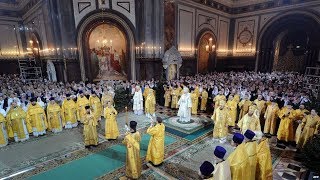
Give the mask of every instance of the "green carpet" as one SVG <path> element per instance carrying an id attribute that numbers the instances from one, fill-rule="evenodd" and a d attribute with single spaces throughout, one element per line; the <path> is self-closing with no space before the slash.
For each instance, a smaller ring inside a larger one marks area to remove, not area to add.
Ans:
<path id="1" fill-rule="evenodd" d="M 94 179 L 103 175 L 111 172 L 125 165 L 126 155 L 126 147 L 123 145 L 114 145 L 98 153 L 92 154 L 87 156 L 71 162 L 63 165 L 51 170 L 42 173 L 32 177 L 29 179 L 36 180 L 44 180 L 42 179 L 50 180 L 54 180 L 58 179 L 60 180 L 69 179 L 67 180 L 74 179 Z M 142 136 L 141 144 L 141 156 L 145 156 L 146 154 L 150 136 L 146 134 Z M 175 138 L 166 135 L 165 142 L 165 146 L 176 142 Z"/>

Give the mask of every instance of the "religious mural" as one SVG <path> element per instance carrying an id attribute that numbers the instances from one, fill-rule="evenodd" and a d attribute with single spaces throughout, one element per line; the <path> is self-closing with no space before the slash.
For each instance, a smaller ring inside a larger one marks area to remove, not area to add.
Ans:
<path id="1" fill-rule="evenodd" d="M 107 24 L 103 24 L 96 27 L 91 33 L 89 37 L 89 42 L 91 61 L 92 72 L 96 80 L 107 80 L 112 79 L 123 80 L 127 79 L 126 64 L 125 58 L 126 50 L 126 39 L 124 33 L 117 27 L 113 25 Z"/>

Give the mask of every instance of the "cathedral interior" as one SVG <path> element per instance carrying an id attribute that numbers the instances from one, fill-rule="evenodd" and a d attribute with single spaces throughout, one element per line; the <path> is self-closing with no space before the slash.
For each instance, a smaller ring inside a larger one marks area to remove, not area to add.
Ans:
<path id="1" fill-rule="evenodd" d="M 320 179 L 320 59 L 320 0 L 0 0 L 0 179 L 180 179 L 236 179 L 240 180 L 263 179 L 267 180 Z M 261 133 L 255 152 L 254 166 L 247 166 L 247 172 L 253 171 L 255 175 L 237 175 L 234 168 L 230 168 L 231 176 L 221 171 L 215 150 L 223 147 L 226 151 L 222 162 L 228 161 L 232 167 L 232 158 L 240 145 L 234 148 L 236 134 L 242 134 L 247 138 L 245 130 L 255 131 L 255 138 Z M 160 127 L 161 123 L 165 126 L 162 149 L 154 148 L 155 154 L 163 154 L 161 164 L 157 165 L 149 158 L 153 140 L 157 138 L 149 128 Z M 137 132 L 141 134 L 138 151 L 139 156 L 134 163 L 139 170 L 131 169 L 132 160 L 128 154 L 131 147 L 127 136 Z M 74 99 L 75 124 L 67 124 L 67 101 L 69 96 Z M 88 148 L 87 133 L 89 126 L 94 128 L 95 144 Z M 201 171 L 204 160 L 215 166 L 208 176 Z M 98 115 L 92 115 L 98 121 L 92 125 L 86 123 L 90 113 L 97 112 L 98 104 L 100 108 Z M 257 126 L 253 127 L 254 121 L 244 122 L 252 110 L 257 117 Z M 258 156 L 264 147 L 270 155 L 267 165 L 261 165 L 261 161 L 267 161 L 267 156 Z M 62 129 L 55 133 L 54 126 L 55 111 Z M 114 138 L 106 138 L 110 128 L 119 132 Z M 132 132 L 131 121 L 137 121 L 136 131 Z M 40 109 L 32 109 L 33 101 L 38 101 Z M 80 102 L 83 92 L 88 104 Z M 15 120 L 14 116 L 20 116 L 21 127 Z M 269 114 L 274 116 L 269 130 Z M 274 104 L 280 105 L 277 112 L 273 112 Z M 40 131 L 42 120 L 46 129 Z M 138 176 L 131 176 L 135 171 L 139 171 Z M 43 112 L 40 120 L 35 117 Z M 93 110 L 87 112 L 87 105 Z M 265 145 L 259 153 L 259 146 Z M 189 99 L 185 109 L 181 109 Z M 25 138 L 18 137 L 21 132 Z M 265 166 L 270 166 L 268 173 Z M 262 174 L 263 169 L 269 174 Z M 233 124 L 231 116 L 234 111 Z M 14 104 L 18 104 L 19 112 Z M 57 111 L 51 103 L 57 106 Z"/>

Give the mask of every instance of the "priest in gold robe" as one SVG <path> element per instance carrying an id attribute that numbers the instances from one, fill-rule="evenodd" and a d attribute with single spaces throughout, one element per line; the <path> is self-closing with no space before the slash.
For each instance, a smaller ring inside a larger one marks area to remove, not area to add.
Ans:
<path id="1" fill-rule="evenodd" d="M 63 128 L 64 124 L 62 116 L 62 111 L 59 105 L 56 103 L 54 98 L 52 96 L 50 99 L 50 102 L 47 107 L 47 113 L 48 125 L 48 129 L 52 131 L 53 133 L 57 133 L 62 131 L 62 126 Z"/>
<path id="2" fill-rule="evenodd" d="M 8 143 L 8 137 L 6 125 L 6 121 L 5 117 L 3 113 L 0 113 L 0 148 L 6 146 Z"/>
<path id="3" fill-rule="evenodd" d="M 165 126 L 162 122 L 162 119 L 159 117 L 156 118 L 157 122 L 155 125 L 152 121 L 151 126 L 147 129 L 147 133 L 151 136 L 149 143 L 147 152 L 146 159 L 147 163 L 149 161 L 154 165 L 156 166 L 162 163 L 164 159 L 164 151 L 165 131 Z"/>
<path id="4" fill-rule="evenodd" d="M 213 114 L 211 118 L 214 122 L 213 137 L 215 139 L 219 139 L 220 143 L 224 143 L 226 140 L 226 139 L 228 132 L 228 126 L 230 119 L 227 108 L 225 105 L 226 103 L 223 99 L 220 103 L 219 101 L 219 107 L 215 109 Z"/>
<path id="5" fill-rule="evenodd" d="M 82 90 L 80 90 L 79 93 L 79 98 L 78 96 L 76 104 L 77 110 L 77 116 L 78 122 L 79 120 L 82 124 L 84 120 L 84 119 L 86 115 L 86 111 L 85 108 L 86 106 L 90 106 L 90 103 L 86 96 L 84 96 L 84 94 Z"/>
<path id="6" fill-rule="evenodd" d="M 146 96 L 145 103 L 145 113 L 147 117 L 151 118 L 153 116 L 154 118 L 155 114 L 156 98 L 155 99 L 154 91 L 151 89 L 148 90 L 148 95 Z"/>
<path id="7" fill-rule="evenodd" d="M 113 95 L 110 90 L 106 91 L 108 90 L 105 90 L 101 98 L 101 103 L 104 109 L 107 105 L 107 101 L 108 102 L 110 101 L 112 105 L 114 103 L 113 96 Z"/>
<path id="8" fill-rule="evenodd" d="M 277 138 L 279 141 L 292 142 L 294 141 L 294 135 L 295 135 L 293 131 L 293 123 L 295 116 L 294 118 L 293 110 L 291 104 L 286 105 L 288 106 L 283 107 L 279 113 L 279 118 L 281 119 L 279 127 L 277 134 Z"/>
<path id="9" fill-rule="evenodd" d="M 140 133 L 136 131 L 137 123 L 136 121 L 130 121 L 130 132 L 127 132 L 124 138 L 123 143 L 126 147 L 127 150 L 126 155 L 126 176 L 129 178 L 133 179 L 137 179 L 141 176 L 142 166 L 140 156 L 140 145 L 141 137 Z"/>
<path id="10" fill-rule="evenodd" d="M 320 122 L 320 118 L 315 110 L 316 109 L 312 109 L 310 115 L 306 115 L 302 120 L 297 129 L 296 136 L 296 138 L 297 148 L 301 149 L 306 143 L 308 140 L 312 138 L 315 133 L 316 127 Z"/>
<path id="11" fill-rule="evenodd" d="M 237 119 L 237 104 L 238 104 L 234 98 L 233 95 L 229 95 L 227 103 L 227 106 L 229 110 L 227 111 L 229 112 L 230 120 L 228 124 L 230 126 L 235 126 L 235 123 Z"/>
<path id="12" fill-rule="evenodd" d="M 260 121 L 256 114 L 254 114 L 255 109 L 252 105 L 249 109 L 248 113 L 242 117 L 242 119 L 238 122 L 238 126 L 241 130 L 242 134 L 244 134 L 248 129 L 252 131 L 258 132 L 262 132 L 261 131 Z"/>
<path id="13" fill-rule="evenodd" d="M 198 93 L 194 91 L 192 91 L 190 95 L 191 95 L 191 99 L 192 103 L 191 113 L 192 115 L 196 115 L 197 113 L 199 100 Z"/>
<path id="14" fill-rule="evenodd" d="M 98 125 L 97 120 L 92 112 L 92 111 L 90 106 L 85 106 L 86 113 L 83 120 L 84 120 L 83 122 L 84 126 L 83 130 L 84 136 L 84 143 L 86 148 L 88 148 L 92 146 L 97 146 L 98 144 L 98 135 L 96 126 Z"/>
<path id="15" fill-rule="evenodd" d="M 212 172 L 213 173 L 215 169 L 213 165 L 213 164 L 208 161 L 204 161 L 201 165 L 199 169 L 199 172 L 198 173 L 200 177 L 200 179 L 209 180 L 214 180 L 213 176 Z"/>
<path id="16" fill-rule="evenodd" d="M 248 155 L 249 159 L 250 168 L 248 169 L 247 173 L 250 174 L 248 180 L 255 180 L 256 175 L 257 157 L 257 143 L 254 139 L 254 138 L 256 134 L 252 131 L 248 129 L 244 134 L 246 141 L 245 145 L 245 149 Z"/>
<path id="17" fill-rule="evenodd" d="M 257 157 L 256 176 L 255 180 L 272 180 L 273 178 L 272 165 L 272 161 L 270 149 L 268 139 L 266 138 L 261 140 L 257 147 Z"/>
<path id="18" fill-rule="evenodd" d="M 178 100 L 180 99 L 178 99 L 180 95 L 180 91 L 177 89 L 177 85 L 171 92 L 172 99 L 171 102 L 171 108 L 173 109 L 177 109 L 178 107 Z"/>
<path id="19" fill-rule="evenodd" d="M 97 120 L 100 121 L 101 119 L 102 111 L 102 107 L 103 109 L 101 102 L 99 98 L 95 92 L 92 92 L 90 97 L 89 98 L 89 103 L 92 108 L 92 112 Z"/>
<path id="20" fill-rule="evenodd" d="M 31 101 L 31 105 L 29 105 L 26 115 L 26 119 L 28 130 L 29 132 L 33 132 L 33 136 L 38 137 L 38 136 L 46 134 L 46 129 L 48 128 L 48 124 L 46 115 L 44 110 L 41 106 L 37 104 L 37 100 L 36 98 L 32 98 Z"/>
<path id="21" fill-rule="evenodd" d="M 266 103 L 263 99 L 263 96 L 259 94 L 257 98 L 257 99 L 254 100 L 253 103 L 256 104 L 259 116 L 259 120 L 261 116 L 262 117 L 263 117 L 266 109 Z"/>
<path id="22" fill-rule="evenodd" d="M 245 98 L 239 102 L 238 107 L 239 105 L 240 110 L 239 119 L 241 119 L 244 115 L 248 113 L 249 109 L 249 108 L 252 104 L 253 103 L 249 100 L 249 96 L 247 95 L 245 95 Z"/>
<path id="23" fill-rule="evenodd" d="M 219 103 L 223 100 L 224 101 L 226 101 L 226 98 L 224 94 L 223 95 L 223 91 L 220 90 L 218 95 L 214 97 L 213 102 L 214 100 L 215 106 L 214 104 L 214 109 L 218 108 L 219 107 Z"/>
<path id="24" fill-rule="evenodd" d="M 14 138 L 15 142 L 22 142 L 28 139 L 29 139 L 29 134 L 26 121 L 26 114 L 24 110 L 19 106 L 18 106 L 16 101 L 14 101 L 11 103 L 11 107 L 6 116 L 8 134 L 10 138 Z M 31 133 L 31 128 L 30 131 Z"/>
<path id="25" fill-rule="evenodd" d="M 250 173 L 248 173 L 248 171 L 250 168 L 250 164 L 248 155 L 245 148 L 245 144 L 243 143 L 244 137 L 243 135 L 239 133 L 235 133 L 233 137 L 233 146 L 235 146 L 236 147 L 234 151 L 230 154 L 227 160 L 229 161 L 231 172 L 232 180 L 250 180 Z"/>
<path id="26" fill-rule="evenodd" d="M 207 104 L 208 98 L 208 96 L 209 98 L 208 93 L 204 87 L 201 93 L 201 101 L 200 110 L 202 111 L 206 111 Z"/>
<path id="27" fill-rule="evenodd" d="M 106 108 L 104 109 L 105 125 L 105 138 L 108 140 L 116 140 L 120 133 L 119 132 L 119 131 L 116 118 L 118 113 L 111 103 L 110 100 L 107 104 Z"/>
<path id="28" fill-rule="evenodd" d="M 77 117 L 77 112 L 76 103 L 71 99 L 70 94 L 67 94 L 66 97 L 67 98 L 63 101 L 61 109 L 62 109 L 62 113 L 63 121 L 65 125 L 63 126 L 67 129 L 70 129 L 78 126 Z"/>
<path id="29" fill-rule="evenodd" d="M 271 104 L 268 105 L 264 115 L 265 122 L 264 124 L 264 128 L 263 132 L 266 134 L 276 135 L 276 123 L 279 111 L 280 111 L 278 104 L 274 101 L 272 101 Z"/>
<path id="30" fill-rule="evenodd" d="M 226 150 L 226 149 L 221 146 L 216 146 L 214 151 L 215 169 L 213 177 L 214 180 L 231 180 L 231 174 L 229 161 L 225 160 L 224 158 L 227 151 Z"/>
<path id="31" fill-rule="evenodd" d="M 165 92 L 164 96 L 165 102 L 164 106 L 167 107 L 169 107 L 171 100 L 171 87 L 165 87 Z"/>

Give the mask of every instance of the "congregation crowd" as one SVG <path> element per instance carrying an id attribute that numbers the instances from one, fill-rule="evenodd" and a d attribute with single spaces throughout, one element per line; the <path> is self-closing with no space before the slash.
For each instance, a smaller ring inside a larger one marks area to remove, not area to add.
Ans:
<path id="1" fill-rule="evenodd" d="M 61 83 L 45 81 L 41 82 L 26 82 L 16 75 L 6 75 L 0 76 L 0 83 L 2 88 L 0 94 L 0 147 L 6 146 L 9 141 L 21 142 L 29 139 L 30 134 L 36 137 L 46 134 L 48 130 L 57 133 L 65 129 L 77 127 L 79 123 L 83 124 L 84 140 L 86 147 L 98 145 L 97 127 L 101 117 L 105 117 L 105 138 L 109 140 L 117 139 L 119 135 L 117 123 L 117 111 L 114 107 L 114 97 L 117 89 L 123 88 L 132 97 L 133 103 L 132 109 L 137 116 L 144 114 L 151 119 L 154 119 L 147 131 L 151 136 L 146 159 L 156 165 L 162 164 L 164 156 L 164 148 L 165 128 L 161 118 L 155 118 L 156 103 L 172 109 L 179 109 L 178 114 L 182 120 L 190 119 L 191 115 L 197 115 L 199 111 L 211 114 L 214 124 L 213 139 L 225 144 L 230 127 L 240 128 L 240 133 L 234 133 L 232 144 L 236 147 L 226 161 L 225 157 L 226 151 L 222 146 L 217 146 L 214 152 L 217 164 L 213 166 L 208 160 L 200 166 L 200 174 L 204 179 L 214 177 L 214 179 L 233 179 L 237 176 L 247 179 L 267 177 L 272 175 L 271 157 L 267 138 L 276 135 L 279 143 L 286 145 L 296 144 L 298 149 L 302 148 L 309 139 L 319 132 L 320 120 L 315 107 L 310 106 L 312 99 L 310 92 L 303 89 L 304 76 L 297 73 L 284 73 L 226 72 L 182 77 L 176 80 L 161 82 L 153 80 L 147 81 L 103 81 L 96 83 Z M 127 123 L 127 132 L 123 141 L 127 148 L 127 154 L 126 175 L 131 178 L 137 178 L 141 175 L 140 145 L 141 137 L 136 128 L 140 120 L 133 120 Z M 255 167 L 253 172 L 245 173 L 248 166 Z M 159 102 L 156 102 L 156 90 L 160 92 Z M 255 159 L 252 161 L 251 154 L 255 154 Z M 262 153 L 259 157 L 257 152 Z"/>

